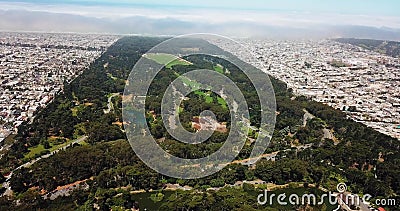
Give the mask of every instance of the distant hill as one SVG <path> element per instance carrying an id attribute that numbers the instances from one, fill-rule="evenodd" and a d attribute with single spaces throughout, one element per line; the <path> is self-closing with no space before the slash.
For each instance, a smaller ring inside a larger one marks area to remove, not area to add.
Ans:
<path id="1" fill-rule="evenodd" d="M 250 37 L 276 39 L 316 39 L 346 37 L 355 37 L 367 39 L 395 40 L 400 41 L 400 29 L 384 27 L 378 27 L 358 25 L 342 25 L 338 23 L 334 25 L 321 23 L 317 23 L 308 25 L 286 24 L 279 24 L 266 19 L 258 21 L 242 20 L 233 20 L 219 23 L 215 23 L 175 17 L 155 18 L 151 18 L 151 16 L 133 14 L 129 16 L 118 18 L 99 18 L 76 14 L 71 14 L 67 12 L 55 13 L 50 11 L 8 10 L 2 10 L 0 7 L 0 29 L 3 31 L 20 31 L 63 32 L 129 34 L 158 35 L 173 35 L 188 34 L 196 32 L 200 32 L 220 34 L 233 37 Z"/>
<path id="2" fill-rule="evenodd" d="M 394 41 L 376 40 L 370 39 L 366 39 L 346 38 L 340 38 L 335 40 L 342 43 L 345 43 L 354 45 L 370 50 L 385 54 L 389 56 L 396 57 L 400 57 L 400 42 Z"/>

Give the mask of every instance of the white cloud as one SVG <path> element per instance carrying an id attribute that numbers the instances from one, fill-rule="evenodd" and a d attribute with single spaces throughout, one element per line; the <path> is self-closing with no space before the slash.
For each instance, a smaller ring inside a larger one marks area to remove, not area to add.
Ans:
<path id="1" fill-rule="evenodd" d="M 193 9 L 180 10 L 175 8 L 152 9 L 141 7 L 133 8 L 86 6 L 62 5 L 43 5 L 16 3 L 8 4 L 0 3 L 0 30 L 7 31 L 36 31 L 104 33 L 172 35 L 190 33 L 213 33 L 236 37 L 244 37 L 259 36 L 277 38 L 308 38 L 345 37 L 353 37 L 400 40 L 399 30 L 377 29 L 382 26 L 400 28 L 400 20 L 396 17 L 378 17 L 328 13 L 286 12 L 271 11 L 267 12 L 244 10 L 239 10 Z"/>
<path id="2" fill-rule="evenodd" d="M 380 27 L 400 28 L 400 17 L 354 15 L 346 14 L 324 13 L 291 12 L 273 11 L 237 10 L 199 9 L 194 9 L 186 8 L 182 9 L 169 7 L 165 8 L 160 8 L 134 7 L 116 7 L 94 6 L 62 5 L 49 5 L 21 3 L 0 3 L 0 7 L 4 10 L 16 10 L 41 11 L 55 13 L 60 13 L 80 15 L 89 17 L 104 18 L 112 20 L 136 16 L 141 16 L 154 19 L 161 19 L 170 18 L 185 21 L 201 23 L 220 24 L 230 22 L 250 22 L 260 24 L 282 26 L 311 27 L 316 24 L 343 25 L 358 25 Z"/>

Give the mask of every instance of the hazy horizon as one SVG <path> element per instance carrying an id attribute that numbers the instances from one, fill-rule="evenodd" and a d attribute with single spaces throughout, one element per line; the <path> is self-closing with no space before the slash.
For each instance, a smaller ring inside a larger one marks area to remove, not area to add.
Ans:
<path id="1" fill-rule="evenodd" d="M 128 1 L 120 0 L 116 1 L 102 0 L 98 1 L 88 0 L 64 0 L 55 2 L 47 0 L 27 0 L 23 1 L 0 1 L 1 8 L 0 13 L 0 31 L 7 31 L 72 32 L 82 33 L 138 34 L 147 35 L 176 35 L 190 33 L 213 33 L 236 37 L 298 38 L 325 38 L 350 37 L 380 39 L 400 40 L 400 16 L 396 10 L 400 3 L 393 1 L 352 0 L 348 1 L 319 1 L 307 0 L 299 2 L 294 0 L 288 0 L 280 2 L 255 0 L 250 3 L 236 0 L 213 2 L 209 0 L 198 2 L 191 2 L 176 0 L 160 3 L 156 1 Z"/>

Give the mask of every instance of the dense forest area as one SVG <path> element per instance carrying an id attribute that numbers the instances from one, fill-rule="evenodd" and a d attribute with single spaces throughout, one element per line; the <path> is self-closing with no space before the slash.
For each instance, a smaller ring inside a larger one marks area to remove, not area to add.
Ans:
<path id="1" fill-rule="evenodd" d="M 123 131 L 121 112 L 121 95 L 124 89 L 125 81 L 137 60 L 153 46 L 163 41 L 163 38 L 141 37 L 124 37 L 115 43 L 83 73 L 69 84 L 65 84 L 64 89 L 46 108 L 39 112 L 32 124 L 23 124 L 9 153 L 1 158 L 0 163 L 2 174 L 13 173 L 10 183 L 14 192 L 13 196 L 0 198 L 0 210 L 13 208 L 17 210 L 30 209 L 84 210 L 98 208 L 102 210 L 117 210 L 143 206 L 135 196 L 135 191 L 149 191 L 161 210 L 222 210 L 222 208 L 236 210 L 292 210 L 300 207 L 261 207 L 256 202 L 255 194 L 263 190 L 263 186 L 245 185 L 239 187 L 229 188 L 239 181 L 253 181 L 258 179 L 278 185 L 291 184 L 301 184 L 306 187 L 310 184 L 334 191 L 337 183 L 345 181 L 352 193 L 368 193 L 376 197 L 397 197 L 400 193 L 400 145 L 399 141 L 349 119 L 340 111 L 301 96 L 294 96 L 283 82 L 271 78 L 276 94 L 277 112 L 275 131 L 269 147 L 265 153 L 277 152 L 276 161 L 262 159 L 251 167 L 237 163 L 232 163 L 216 174 L 201 179 L 185 180 L 166 177 L 150 169 L 135 155 L 128 142 Z M 160 95 L 167 85 L 166 81 L 171 81 L 181 74 L 197 68 L 219 69 L 215 68 L 217 63 L 229 71 L 224 73 L 238 84 L 251 108 L 250 116 L 252 125 L 258 126 L 260 119 L 257 95 L 246 77 L 224 60 L 200 55 L 184 58 L 194 64 L 188 65 L 177 64 L 163 69 L 154 81 L 146 101 L 146 108 L 149 115 L 147 120 L 153 135 L 160 140 L 159 144 L 163 147 L 170 149 L 170 153 L 183 158 L 193 158 L 202 157 L 218 149 L 226 138 L 227 133 L 215 132 L 207 142 L 196 146 L 180 143 L 168 135 L 160 120 Z M 227 122 L 229 130 L 229 111 L 219 99 L 218 95 L 211 94 L 206 98 L 206 91 L 189 94 L 190 100 L 183 102 L 180 118 L 188 130 L 193 130 L 188 123 L 205 108 L 215 111 L 218 121 Z M 17 167 L 33 158 L 26 156 L 35 146 L 51 146 L 53 141 L 67 142 L 86 135 L 86 141 L 75 144 L 45 159 L 40 160 L 29 167 L 12 171 Z M 42 197 L 51 194 L 59 187 L 82 180 L 87 186 L 78 187 L 68 196 L 61 196 L 53 200 Z M 155 195 L 154 190 L 163 190 L 169 184 L 193 187 L 191 191 L 176 191 L 168 197 L 163 197 L 164 192 Z M 254 146 L 249 142 L 240 153 L 236 160 L 246 159 Z M 305 110 L 316 116 L 303 125 Z M 335 140 L 324 138 L 323 129 L 332 131 Z M 106 112 L 109 98 L 114 108 L 111 112 Z M 206 191 L 211 188 L 223 188 L 218 191 Z M 309 209 L 320 210 L 327 209 L 317 206 Z M 254 138 L 257 134 L 253 131 L 248 137 Z M 398 210 L 398 207 L 389 207 L 388 210 Z M 308 148 L 304 147 L 307 143 L 312 145 Z"/>

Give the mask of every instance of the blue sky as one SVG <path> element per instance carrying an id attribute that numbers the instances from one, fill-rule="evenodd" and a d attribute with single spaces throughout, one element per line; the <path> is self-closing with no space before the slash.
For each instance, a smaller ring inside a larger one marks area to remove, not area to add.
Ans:
<path id="1" fill-rule="evenodd" d="M 396 0 L 279 0 L 281 1 L 273 0 L 203 0 L 199 1 L 181 0 L 170 0 L 166 1 L 154 0 L 98 0 L 35 0 L 16 1 L 10 0 L 6 1 L 2 0 L 0 2 L 6 2 L 10 3 L 21 2 L 34 4 L 57 5 L 67 4 L 81 6 L 103 6 L 126 7 L 159 8 L 203 8 L 243 10 L 244 9 L 248 10 L 281 11 L 316 12 L 323 12 L 343 14 L 366 15 L 400 16 L 400 1 Z"/>
<path id="2" fill-rule="evenodd" d="M 139 32 L 157 33 L 163 27 L 163 33 L 176 32 L 186 33 L 197 32 L 206 32 L 211 27 L 216 29 L 212 32 L 221 32 L 217 29 L 224 28 L 223 33 L 230 34 L 247 34 L 258 33 L 270 27 L 281 28 L 312 29 L 308 34 L 314 34 L 316 29 L 323 34 L 331 34 L 339 36 L 336 29 L 329 31 L 322 27 L 353 26 L 363 26 L 368 27 L 400 29 L 400 0 L 394 0 L 200 0 L 171 0 L 165 1 L 153 0 L 19 0 L 0 0 L 0 13 L 7 14 L 0 18 L 0 30 L 62 30 L 61 25 L 72 25 L 68 30 L 75 31 L 83 31 L 90 27 L 92 31 L 103 31 L 112 28 L 112 32 L 125 32 L 124 24 L 132 25 L 132 33 Z M 70 19 L 65 16 L 56 18 L 57 14 L 69 15 Z M 43 14 L 54 14 L 45 18 Z M 140 27 L 142 30 L 133 30 Z M 60 24 L 55 20 L 61 20 Z"/>

